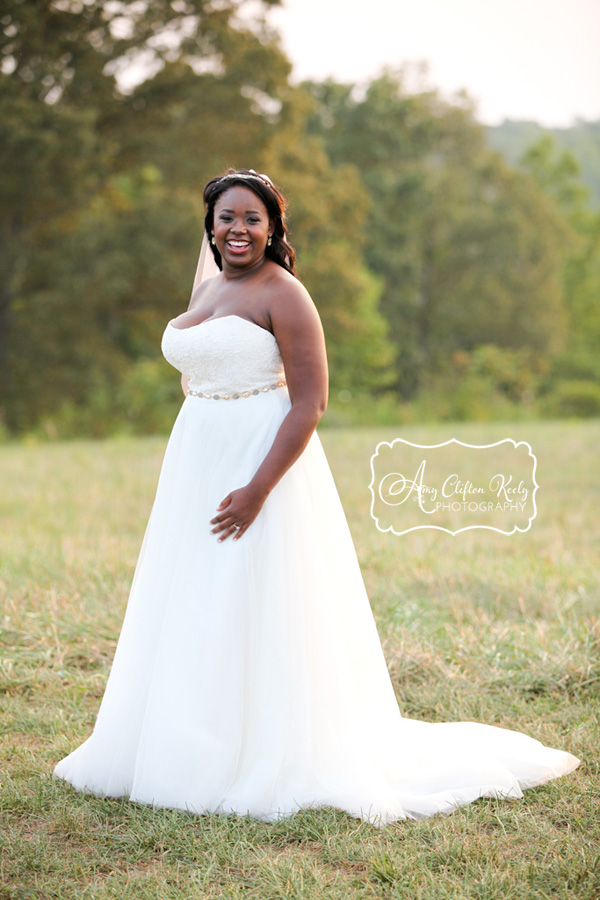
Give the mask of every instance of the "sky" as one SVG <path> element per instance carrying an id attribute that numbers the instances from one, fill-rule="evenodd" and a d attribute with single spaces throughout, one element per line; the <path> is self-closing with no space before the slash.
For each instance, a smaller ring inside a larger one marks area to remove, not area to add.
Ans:
<path id="1" fill-rule="evenodd" d="M 400 0 L 345 0 L 283 0 L 282 8 L 270 11 L 269 20 L 282 35 L 283 45 L 294 66 L 292 80 L 332 76 L 339 81 L 361 83 L 377 75 L 384 65 L 396 66 L 423 61 L 428 63 L 427 87 L 438 87 L 446 98 L 464 88 L 475 101 L 477 117 L 486 124 L 497 124 L 506 118 L 535 120 L 546 126 L 566 127 L 578 118 L 600 121 L 600 0 Z"/>

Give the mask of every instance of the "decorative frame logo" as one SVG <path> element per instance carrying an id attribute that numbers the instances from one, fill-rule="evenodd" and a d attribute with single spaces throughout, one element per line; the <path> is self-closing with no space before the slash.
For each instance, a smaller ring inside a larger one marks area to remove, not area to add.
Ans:
<path id="1" fill-rule="evenodd" d="M 379 531 L 399 535 L 425 528 L 443 531 L 452 535 L 478 528 L 492 530 L 505 535 L 529 531 L 537 513 L 535 495 L 539 487 L 536 481 L 537 459 L 529 443 L 508 438 L 486 445 L 469 444 L 454 438 L 439 444 L 424 445 L 397 438 L 391 442 L 380 441 L 371 457 L 371 515 Z M 457 452 L 458 447 L 473 451 L 487 451 L 480 454 Z M 398 524 L 406 526 L 397 531 Z"/>

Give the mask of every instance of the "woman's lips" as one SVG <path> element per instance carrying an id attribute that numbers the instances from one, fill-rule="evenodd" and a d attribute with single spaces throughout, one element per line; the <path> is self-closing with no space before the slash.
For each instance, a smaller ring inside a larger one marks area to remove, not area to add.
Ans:
<path id="1" fill-rule="evenodd" d="M 225 242 L 231 253 L 233 253 L 238 255 L 243 253 L 249 248 L 250 244 L 249 242 L 233 242 L 229 240 Z"/>

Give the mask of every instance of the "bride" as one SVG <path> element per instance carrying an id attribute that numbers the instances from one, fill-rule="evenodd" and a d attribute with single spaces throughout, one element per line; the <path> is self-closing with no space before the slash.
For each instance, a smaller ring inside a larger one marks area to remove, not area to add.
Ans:
<path id="1" fill-rule="evenodd" d="M 185 397 L 168 442 L 155 497 L 133 579 L 121 635 L 93 734 L 55 767 L 55 774 L 82 791 L 198 813 L 241 814 L 270 822 L 306 807 L 334 806 L 375 825 L 449 812 L 480 797 L 522 797 L 522 791 L 572 771 L 580 761 L 568 752 L 547 747 L 525 734 L 478 722 L 432 723 L 402 717 L 394 694 L 347 522 L 316 428 L 327 404 L 327 365 L 323 332 L 315 305 L 296 276 L 294 252 L 287 240 L 284 197 L 267 176 L 245 169 L 210 179 L 204 190 L 206 211 L 203 247 L 189 310 L 167 323 L 162 340 L 163 355 L 181 374 Z"/>

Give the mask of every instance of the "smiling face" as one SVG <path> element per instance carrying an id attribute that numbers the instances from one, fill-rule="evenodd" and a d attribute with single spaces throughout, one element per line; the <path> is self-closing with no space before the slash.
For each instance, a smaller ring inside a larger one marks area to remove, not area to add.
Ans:
<path id="1" fill-rule="evenodd" d="M 267 240 L 272 233 L 272 224 L 269 219 L 266 207 L 261 199 L 250 189 L 240 185 L 234 185 L 218 197 L 214 208 L 213 231 L 217 248 L 221 255 L 223 263 L 235 268 L 243 268 L 254 265 L 264 257 Z"/>

